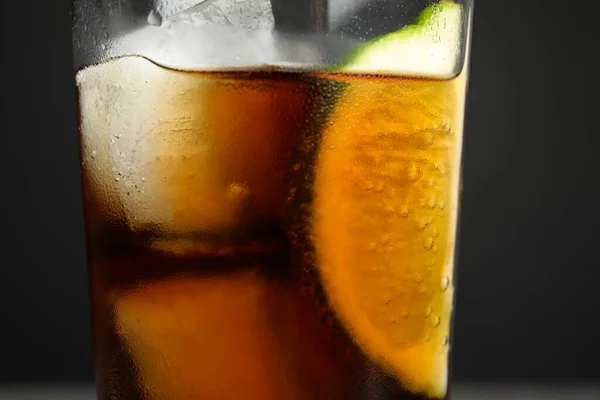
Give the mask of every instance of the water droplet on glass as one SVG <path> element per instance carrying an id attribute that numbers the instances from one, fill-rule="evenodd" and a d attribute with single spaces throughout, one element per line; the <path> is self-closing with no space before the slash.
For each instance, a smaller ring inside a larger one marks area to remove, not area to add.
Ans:
<path id="1" fill-rule="evenodd" d="M 249 195 L 249 189 L 245 184 L 236 182 L 229 185 L 227 194 L 229 199 L 234 202 L 240 203 L 247 199 Z"/>
<path id="2" fill-rule="evenodd" d="M 426 248 L 424 249 L 431 250 L 434 246 L 434 238 L 432 237 L 428 237 L 425 241 L 424 247 Z"/>
<path id="3" fill-rule="evenodd" d="M 431 322 L 433 327 L 438 327 L 440 325 L 441 321 L 441 319 L 437 316 L 435 316 L 431 318 Z"/>
<path id="4" fill-rule="evenodd" d="M 151 10 L 147 18 L 148 25 L 149 24 L 155 26 L 161 26 L 162 22 L 162 16 L 156 11 L 155 10 Z"/>
<path id="5" fill-rule="evenodd" d="M 93 150 L 91 154 L 91 156 L 94 160 L 96 158 L 96 154 L 97 154 L 95 150 Z"/>
<path id="6" fill-rule="evenodd" d="M 408 217 L 410 212 L 410 208 L 406 205 L 403 205 L 400 209 L 399 215 L 404 218 L 406 218 Z"/>
<path id="7" fill-rule="evenodd" d="M 437 204 L 437 199 L 433 196 L 429 198 L 428 201 L 427 206 L 428 204 L 429 208 L 433 209 L 435 208 Z"/>
<path id="8" fill-rule="evenodd" d="M 425 138 L 425 140 L 428 145 L 432 145 L 433 144 L 435 140 L 435 136 L 434 136 L 433 132 L 426 132 L 424 136 Z"/>
<path id="9" fill-rule="evenodd" d="M 420 174 L 420 170 L 419 166 L 413 163 L 412 162 L 409 166 L 407 171 L 409 179 L 414 180 L 418 178 Z"/>
<path id="10" fill-rule="evenodd" d="M 441 281 L 441 289 L 442 291 L 446 291 L 448 289 L 450 281 L 448 277 L 446 276 L 444 276 Z"/>
<path id="11" fill-rule="evenodd" d="M 418 222 L 418 227 L 420 230 L 424 230 L 434 221 L 430 218 L 425 218 L 419 221 Z"/>
<path id="12" fill-rule="evenodd" d="M 442 344 L 444 347 L 448 346 L 449 342 L 449 340 L 448 336 L 444 336 L 442 340 Z"/>

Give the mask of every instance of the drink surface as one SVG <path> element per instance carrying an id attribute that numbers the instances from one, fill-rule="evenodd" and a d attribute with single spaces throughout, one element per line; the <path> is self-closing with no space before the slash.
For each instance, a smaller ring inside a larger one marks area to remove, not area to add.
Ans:
<path id="1" fill-rule="evenodd" d="M 99 395 L 101 399 L 445 399 L 453 285 L 453 267 L 464 93 L 464 77 L 446 80 L 273 70 L 222 72 L 182 72 L 161 67 L 141 57 L 124 57 L 81 70 L 77 76 L 85 208 Z"/>

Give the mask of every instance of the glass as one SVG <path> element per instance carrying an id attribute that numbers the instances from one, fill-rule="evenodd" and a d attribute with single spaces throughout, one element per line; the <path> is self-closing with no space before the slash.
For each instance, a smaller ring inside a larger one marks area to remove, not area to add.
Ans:
<path id="1" fill-rule="evenodd" d="M 83 190 L 98 399 L 448 399 L 448 389 L 461 150 L 472 1 L 387 0 L 74 0 L 73 36 L 78 97 Z"/>

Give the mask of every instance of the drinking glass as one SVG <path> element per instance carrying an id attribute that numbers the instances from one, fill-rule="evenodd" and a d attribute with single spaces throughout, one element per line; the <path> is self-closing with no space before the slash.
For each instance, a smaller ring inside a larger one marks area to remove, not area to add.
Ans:
<path id="1" fill-rule="evenodd" d="M 73 0 L 73 38 L 78 104 L 84 209 L 98 398 L 103 400 L 248 399 L 448 399 L 456 233 L 460 192 L 461 150 L 468 64 L 472 1 L 381 0 Z"/>

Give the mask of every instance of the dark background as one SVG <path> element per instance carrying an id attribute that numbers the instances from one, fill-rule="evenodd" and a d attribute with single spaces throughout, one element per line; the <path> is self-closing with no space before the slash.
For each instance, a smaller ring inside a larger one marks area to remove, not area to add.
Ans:
<path id="1" fill-rule="evenodd" d="M 460 249 L 458 307 L 453 371 L 457 380 L 505 380 L 600 379 L 600 338 L 598 334 L 600 302 L 599 211 L 598 123 L 600 112 L 593 103 L 598 95 L 597 69 L 591 59 L 597 54 L 598 23 L 592 2 L 536 1 L 476 0 L 472 69 L 465 150 L 464 191 Z M 70 0 L 2 1 L 2 123 L 0 139 L 2 230 L 0 276 L 0 381 L 92 380 L 92 359 L 87 294 L 70 35 Z"/>

